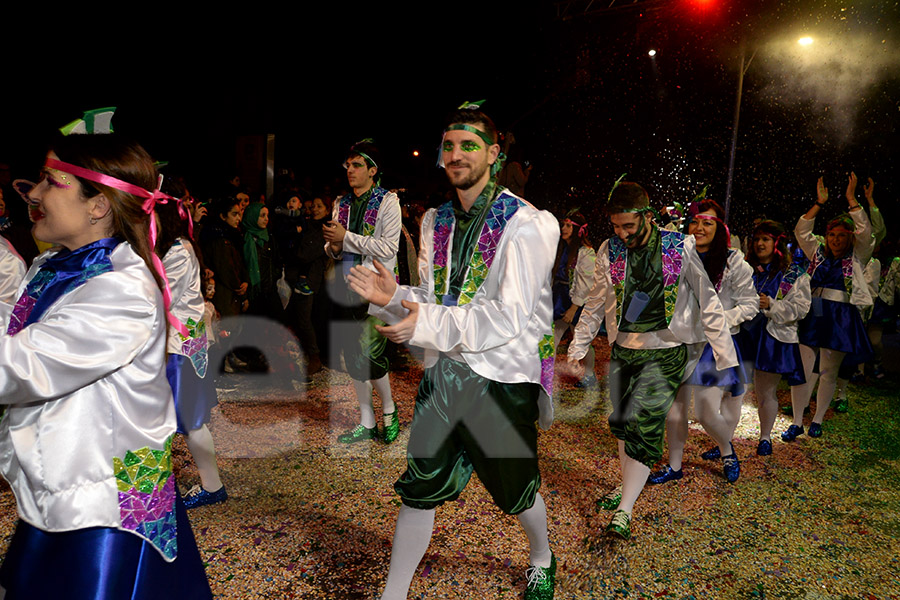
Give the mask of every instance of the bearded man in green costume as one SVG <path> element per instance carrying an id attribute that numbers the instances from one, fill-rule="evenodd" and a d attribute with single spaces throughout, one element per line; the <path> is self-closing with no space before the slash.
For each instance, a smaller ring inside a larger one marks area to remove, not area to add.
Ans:
<path id="1" fill-rule="evenodd" d="M 326 254 L 340 261 L 342 276 L 336 278 L 330 292 L 340 329 L 332 342 L 343 354 L 348 373 L 352 379 L 360 410 L 360 423 L 353 429 L 339 436 L 338 442 L 351 443 L 378 438 L 378 431 L 372 404 L 373 388 L 381 398 L 384 426 L 382 440 L 391 443 L 400 434 L 398 413 L 392 398 L 389 377 L 389 362 L 386 353 L 386 339 L 375 328 L 381 321 L 367 315 L 367 304 L 345 286 L 345 278 L 355 264 L 374 270 L 373 261 L 378 260 L 392 270 L 396 267 L 401 223 L 401 213 L 397 195 L 376 185 L 380 167 L 378 151 L 372 140 L 362 140 L 349 149 L 344 165 L 352 192 L 339 199 L 333 208 L 333 219 L 323 227 Z"/>
<path id="2" fill-rule="evenodd" d="M 609 342 L 612 346 L 609 380 L 613 412 L 609 418 L 610 429 L 617 439 L 623 485 L 598 500 L 598 507 L 607 510 L 616 510 L 606 532 L 626 539 L 630 537 L 632 510 L 653 466 L 662 456 L 666 417 L 683 377 L 688 359 L 686 345 L 709 341 L 719 370 L 738 365 L 723 308 L 697 253 L 693 236 L 659 229 L 654 220 L 646 190 L 636 183 L 620 182 L 614 188 L 605 207 L 616 235 L 603 243 L 598 251 L 594 282 L 568 351 L 568 360 L 578 378 L 584 374 L 582 360 L 605 318 Z"/>
<path id="3" fill-rule="evenodd" d="M 554 594 L 556 561 L 549 547 L 545 504 L 538 490 L 541 482 L 537 454 L 537 419 L 547 428 L 552 421 L 553 354 L 551 273 L 559 232 L 555 219 L 495 183 L 501 160 L 495 125 L 478 107 L 464 105 L 449 117 L 442 142 L 441 163 L 456 194 L 453 200 L 427 212 L 423 220 L 418 287 L 398 286 L 389 270 L 376 263 L 380 274 L 355 266 L 348 280 L 352 289 L 371 302 L 369 312 L 392 325 L 377 328 L 394 342 L 406 342 L 425 348 L 425 372 L 418 391 L 407 454 L 408 468 L 394 486 L 402 500 L 383 600 L 405 599 L 413 575 L 430 542 L 436 507 L 459 496 L 474 470 L 502 512 L 517 515 L 529 539 L 530 547 L 526 600 L 551 600 Z"/>

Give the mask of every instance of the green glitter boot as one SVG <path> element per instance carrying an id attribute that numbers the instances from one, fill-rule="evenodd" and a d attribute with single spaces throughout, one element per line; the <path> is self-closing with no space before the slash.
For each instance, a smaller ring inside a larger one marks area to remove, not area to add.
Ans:
<path id="1" fill-rule="evenodd" d="M 377 426 L 372 428 L 366 428 L 361 423 L 352 430 L 338 436 L 337 440 L 341 443 L 348 444 L 354 443 L 371 439 L 378 439 L 378 433 Z"/>
<path id="2" fill-rule="evenodd" d="M 551 563 L 549 567 L 531 566 L 526 572 L 527 583 L 524 596 L 524 600 L 551 600 L 554 598 L 555 584 L 555 576 L 557 565 L 556 557 L 551 552 Z"/>
<path id="3" fill-rule="evenodd" d="M 384 426 L 382 439 L 385 444 L 388 444 L 394 441 L 399 435 L 399 421 L 398 410 L 395 408 L 394 412 L 384 414 Z"/>
<path id="4" fill-rule="evenodd" d="M 621 501 L 622 495 L 622 487 L 617 487 L 600 499 L 596 503 L 599 510 L 613 510 L 617 509 Z"/>

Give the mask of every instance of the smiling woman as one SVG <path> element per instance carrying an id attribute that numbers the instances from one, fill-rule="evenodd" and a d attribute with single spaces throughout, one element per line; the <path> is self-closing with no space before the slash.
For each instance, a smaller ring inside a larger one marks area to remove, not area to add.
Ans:
<path id="1" fill-rule="evenodd" d="M 0 468 L 16 497 L 20 520 L 0 571 L 0 597 L 13 598 L 152 598 L 162 594 L 178 598 L 207 598 L 211 596 L 200 558 L 172 476 L 171 439 L 176 427 L 172 395 L 165 374 L 166 321 L 161 292 L 161 278 L 152 265 L 148 230 L 155 197 L 156 170 L 151 159 L 140 146 L 112 134 L 68 136 L 55 141 L 39 181 L 27 195 L 35 207 L 35 236 L 56 246 L 37 258 L 20 286 L 14 308 L 0 311 L 0 403 L 9 405 L 0 425 Z M 54 576 L 45 576 L 51 564 Z"/>

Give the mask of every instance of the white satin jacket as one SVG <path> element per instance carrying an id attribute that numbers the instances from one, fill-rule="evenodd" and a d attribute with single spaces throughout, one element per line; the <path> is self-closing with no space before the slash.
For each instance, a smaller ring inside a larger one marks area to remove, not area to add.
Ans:
<path id="1" fill-rule="evenodd" d="M 24 261 L 15 250 L 6 238 L 0 235 L 0 303 L 9 305 L 9 311 L 15 303 L 18 297 L 16 293 L 26 271 L 26 266 Z"/>
<path id="2" fill-rule="evenodd" d="M 173 316 L 190 329 L 195 329 L 199 324 L 204 322 L 205 302 L 202 294 L 199 262 L 191 245 L 178 240 L 168 251 L 163 259 L 163 263 L 170 288 L 172 302 L 169 310 Z M 170 328 L 167 345 L 167 352 L 173 354 L 190 355 L 188 350 L 184 347 L 185 338 L 174 328 Z"/>
<path id="3" fill-rule="evenodd" d="M 409 312 L 399 304 L 403 299 L 420 303 L 416 329 L 409 343 L 426 349 L 425 368 L 435 365 L 440 352 L 467 364 L 474 372 L 488 379 L 504 383 L 542 382 L 542 364 L 539 354 L 539 344 L 549 334 L 552 347 L 552 309 L 551 272 L 555 258 L 559 232 L 558 223 L 551 213 L 539 210 L 523 200 L 523 204 L 509 220 L 498 243 L 494 260 L 486 278 L 469 303 L 462 306 L 445 306 L 436 304 L 433 288 L 434 272 L 434 234 L 436 209 L 430 209 L 424 217 L 421 229 L 421 248 L 418 261 L 420 284 L 414 287 L 398 286 L 390 302 L 382 309 L 370 304 L 369 313 L 390 324 L 400 321 Z M 446 257 L 449 264 L 452 259 L 452 231 Z M 448 282 L 457 265 L 448 264 Z M 505 189 L 501 195 L 514 196 Z M 544 389 L 548 397 L 552 390 Z"/>
<path id="4" fill-rule="evenodd" d="M 810 277 L 805 272 L 796 280 L 788 293 L 783 296 L 780 300 L 774 297 L 769 298 L 769 308 L 760 310 L 768 320 L 766 324 L 766 330 L 777 340 L 783 343 L 799 343 L 798 324 L 805 317 L 809 310 L 811 302 Z"/>
<path id="5" fill-rule="evenodd" d="M 59 298 L 37 321 L 11 336 L 6 334 L 10 310 L 3 310 L 0 340 L 0 403 L 9 405 L 0 425 L 0 470 L 15 493 L 20 519 L 44 531 L 61 532 L 97 526 L 118 528 L 154 542 L 140 532 L 138 525 L 149 516 L 135 513 L 138 523 L 122 505 L 122 462 L 118 462 L 119 480 L 114 470 L 115 460 L 133 463 L 133 458 L 155 450 L 159 459 L 159 475 L 137 473 L 139 466 L 129 466 L 127 475 L 146 484 L 150 476 L 161 483 L 153 493 L 174 500 L 174 480 L 171 474 L 170 438 L 176 430 L 175 409 L 165 371 L 166 323 L 159 289 L 142 259 L 123 241 L 109 255 L 113 270 L 96 276 Z M 50 250 L 36 258 L 19 290 L 20 295 L 39 267 L 57 251 Z M 166 560 L 174 560 L 174 544 L 156 539 L 155 544 Z M 164 521 L 169 511 L 160 512 Z"/>
<path id="6" fill-rule="evenodd" d="M 740 250 L 734 249 L 729 252 L 718 295 L 724 309 L 726 319 L 732 335 L 738 333 L 741 323 L 753 319 L 759 311 L 759 296 L 756 291 L 752 278 L 753 272 L 752 268 L 744 259 L 744 255 Z"/>
<path id="7" fill-rule="evenodd" d="M 569 359 L 582 360 L 605 318 L 610 346 L 615 342 L 621 346 L 633 349 L 655 349 L 673 347 L 683 344 L 697 344 L 708 341 L 712 348 L 718 370 L 723 370 L 738 364 L 730 332 L 730 326 L 719 298 L 706 273 L 700 258 L 696 251 L 694 237 L 687 234 L 684 238 L 684 248 L 681 271 L 679 275 L 677 296 L 672 317 L 667 329 L 655 332 L 635 333 L 619 332 L 616 311 L 617 301 L 610 274 L 609 257 L 609 241 L 604 241 L 598 252 L 594 283 L 575 331 L 573 340 L 568 351 Z M 623 319 L 627 307 L 622 307 Z"/>
<path id="8" fill-rule="evenodd" d="M 376 272 L 372 259 L 377 259 L 390 271 L 394 272 L 397 265 L 397 255 L 401 230 L 402 220 L 398 196 L 392 192 L 388 192 L 384 197 L 379 207 L 373 235 L 367 236 L 347 231 L 343 240 L 342 252 L 333 254 L 330 243 L 325 244 L 326 255 L 340 261 L 345 251 L 363 255 L 362 265 Z M 334 202 L 332 219 L 338 222 L 340 200 Z"/>

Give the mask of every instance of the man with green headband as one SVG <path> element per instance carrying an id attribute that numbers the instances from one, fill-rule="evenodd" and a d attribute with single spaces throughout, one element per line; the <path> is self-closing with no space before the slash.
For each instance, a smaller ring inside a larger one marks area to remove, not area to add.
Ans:
<path id="1" fill-rule="evenodd" d="M 380 171 L 378 150 L 371 140 L 362 140 L 349 149 L 344 165 L 352 192 L 335 202 L 332 221 L 322 227 L 328 256 L 341 261 L 342 274 L 329 289 L 335 310 L 336 334 L 332 342 L 342 354 L 360 406 L 360 424 L 337 438 L 340 443 L 352 443 L 378 438 L 378 430 L 372 403 L 373 388 L 381 399 L 384 427 L 382 438 L 385 443 L 391 443 L 400 434 L 398 413 L 392 398 L 389 377 L 389 363 L 386 353 L 387 340 L 375 328 L 383 322 L 367 315 L 367 304 L 346 287 L 345 278 L 355 264 L 374 270 L 373 261 L 377 260 L 391 270 L 395 270 L 401 229 L 401 215 L 398 196 L 376 185 Z"/>
<path id="2" fill-rule="evenodd" d="M 537 453 L 537 424 L 548 428 L 552 420 L 553 353 L 551 273 L 559 232 L 554 216 L 531 205 L 495 183 L 501 160 L 494 123 L 478 109 L 459 109 L 446 121 L 440 160 L 456 193 L 454 199 L 427 212 L 423 220 L 418 287 L 398 286 L 389 270 L 377 263 L 378 275 L 356 266 L 348 279 L 352 289 L 371 302 L 369 312 L 392 325 L 378 329 L 394 342 L 407 342 L 425 349 L 425 372 L 418 391 L 407 453 L 408 468 L 394 486 L 403 501 L 398 517 L 388 577 L 382 600 L 405 599 L 414 573 L 430 542 L 436 507 L 459 497 L 474 470 L 502 512 L 517 515 L 531 543 L 525 600 L 550 600 L 554 594 L 556 561 L 549 547 L 545 504 L 538 491 L 541 482 Z"/>
<path id="3" fill-rule="evenodd" d="M 609 342 L 612 346 L 609 380 L 613 412 L 609 418 L 610 429 L 617 439 L 622 485 L 598 501 L 598 508 L 616 510 L 606 532 L 626 539 L 630 537 L 631 516 L 634 505 L 646 482 L 651 468 L 662 456 L 666 417 L 682 379 L 688 361 L 687 344 L 709 341 L 719 370 L 738 365 L 723 308 L 697 253 L 693 236 L 658 229 L 646 190 L 636 183 L 617 182 L 605 207 L 616 234 L 603 243 L 598 251 L 594 282 L 568 351 L 568 361 L 578 377 L 583 373 L 582 359 L 605 318 Z"/>

